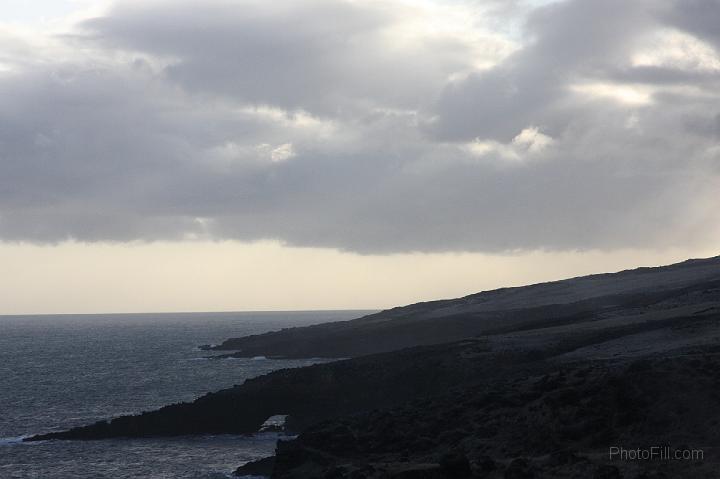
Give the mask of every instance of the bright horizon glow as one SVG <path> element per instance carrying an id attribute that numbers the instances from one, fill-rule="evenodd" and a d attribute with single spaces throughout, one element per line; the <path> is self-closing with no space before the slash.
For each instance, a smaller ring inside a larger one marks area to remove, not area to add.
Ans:
<path id="1" fill-rule="evenodd" d="M 679 250 L 653 251 L 624 250 L 609 252 L 528 252 L 500 255 L 470 253 L 398 254 L 385 256 L 351 254 L 328 249 L 287 247 L 274 242 L 244 243 L 225 241 L 211 242 L 112 244 L 84 244 L 69 242 L 53 246 L 7 243 L 0 245 L 0 263 L 4 267 L 0 280 L 0 314 L 64 314 L 119 313 L 381 309 L 424 301 L 452 298 L 501 287 L 517 286 L 578 276 L 673 263 L 692 257 L 709 257 L 717 253 Z"/>

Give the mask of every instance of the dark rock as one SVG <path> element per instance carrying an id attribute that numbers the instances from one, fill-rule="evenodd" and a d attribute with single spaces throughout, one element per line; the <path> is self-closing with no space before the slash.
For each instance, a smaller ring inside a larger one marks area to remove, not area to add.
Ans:
<path id="1" fill-rule="evenodd" d="M 588 462 L 587 458 L 581 457 L 575 454 L 573 451 L 564 449 L 564 450 L 555 451 L 550 454 L 544 464 L 550 467 L 555 467 L 567 465 L 576 464 L 582 462 Z"/>
<path id="2" fill-rule="evenodd" d="M 349 479 L 370 479 L 375 477 L 376 469 L 371 465 L 364 465 L 350 472 Z"/>
<path id="3" fill-rule="evenodd" d="M 323 479 L 344 479 L 348 478 L 348 471 L 346 467 L 342 466 L 335 466 L 328 469 L 324 474 Z"/>
<path id="4" fill-rule="evenodd" d="M 668 477 L 665 473 L 657 471 L 652 471 L 654 472 L 643 472 L 635 476 L 635 479 L 668 479 Z"/>
<path id="5" fill-rule="evenodd" d="M 483 477 L 497 469 L 497 465 L 495 461 L 490 457 L 485 455 L 478 458 L 475 462 L 475 469 L 476 475 Z"/>
<path id="6" fill-rule="evenodd" d="M 437 464 L 403 464 L 401 465 L 391 465 L 386 472 L 387 479 L 448 479 L 441 467 Z"/>
<path id="7" fill-rule="evenodd" d="M 504 479 L 533 479 L 536 477 L 534 469 L 526 460 L 521 458 L 517 458 L 512 461 L 509 465 L 505 471 L 504 475 Z"/>
<path id="8" fill-rule="evenodd" d="M 272 456 L 258 460 L 250 462 L 236 469 L 233 474 L 236 476 L 263 476 L 270 477 L 273 473 L 275 461 L 275 456 Z"/>
<path id="9" fill-rule="evenodd" d="M 472 473 L 469 460 L 465 454 L 461 452 L 451 452 L 445 454 L 440 457 L 439 463 L 442 469 L 446 474 L 448 478 L 459 479 L 470 477 Z"/>
<path id="10" fill-rule="evenodd" d="M 615 466 L 609 465 L 602 465 L 598 466 L 593 475 L 593 479 L 622 479 L 619 469 Z"/>

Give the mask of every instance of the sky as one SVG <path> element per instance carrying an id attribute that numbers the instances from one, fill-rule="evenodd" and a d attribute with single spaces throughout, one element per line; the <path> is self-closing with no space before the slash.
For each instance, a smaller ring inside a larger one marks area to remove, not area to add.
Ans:
<path id="1" fill-rule="evenodd" d="M 0 314 L 358 308 L 383 308 L 417 301 L 459 296 L 482 290 L 719 254 L 720 120 L 720 6 L 717 0 L 302 0 L 275 2 L 258 0 L 5 0 L 0 10 Z"/>

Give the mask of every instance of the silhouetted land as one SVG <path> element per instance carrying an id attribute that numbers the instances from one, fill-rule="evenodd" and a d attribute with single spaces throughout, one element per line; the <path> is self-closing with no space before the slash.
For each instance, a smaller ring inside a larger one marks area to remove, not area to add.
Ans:
<path id="1" fill-rule="evenodd" d="M 271 472 L 276 479 L 347 478 L 575 477 L 602 478 L 716 477 L 720 429 L 720 257 L 657 268 L 647 268 L 476 294 L 461 299 L 414 304 L 349 321 L 287 330 L 225 341 L 219 348 L 240 356 L 343 357 L 351 358 L 299 369 L 281 370 L 186 403 L 67 431 L 37 436 L 31 439 L 89 439 L 217 433 L 253 433 L 270 415 L 289 414 L 288 427 L 300 434 L 296 440 L 279 442 L 275 459 L 242 467 L 238 473 Z M 611 445 L 633 449 L 664 445 L 704 450 L 703 461 L 611 461 L 608 453 Z"/>

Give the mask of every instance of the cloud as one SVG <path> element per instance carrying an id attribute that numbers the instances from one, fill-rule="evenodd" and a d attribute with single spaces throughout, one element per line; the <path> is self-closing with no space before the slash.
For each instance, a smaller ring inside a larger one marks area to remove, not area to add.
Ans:
<path id="1" fill-rule="evenodd" d="M 715 0 L 689 0 L 682 2 L 674 2 L 671 7 L 664 13 L 663 18 L 666 23 L 682 30 L 693 36 L 711 43 L 717 48 L 720 47 L 720 33 L 716 27 L 720 19 L 720 8 Z"/>
<path id="2" fill-rule="evenodd" d="M 718 45 L 701 17 L 718 13 L 715 2 L 697 2 L 686 12 L 679 2 L 566 0 L 531 8 L 515 3 L 302 0 L 297 2 L 155 0 L 117 3 L 102 16 L 79 23 L 68 35 L 27 38 L 5 29 L 0 34 L 13 39 L 13 49 L 0 62 L 0 132 L 0 239 L 42 242 L 216 239 L 276 239 L 294 245 L 328 247 L 362 252 L 562 250 L 705 244 L 717 238 L 715 199 L 720 178 L 720 115 Z M 658 37 L 666 48 L 653 48 Z"/>
<path id="3" fill-rule="evenodd" d="M 297 2 L 268 2 L 253 0 L 237 2 L 215 0 L 211 2 L 165 2 L 119 3 L 107 16 L 85 22 L 82 27 L 86 34 L 109 48 L 134 50 L 166 59 L 171 63 L 163 72 L 166 79 L 196 93 L 208 93 L 255 105 L 267 105 L 288 110 L 302 110 L 321 115 L 353 114 L 368 105 L 380 108 L 414 109 L 442 86 L 450 74 L 470 69 L 476 61 L 491 61 L 508 43 L 489 35 L 481 36 L 482 46 L 476 47 L 477 38 L 458 38 L 454 31 L 431 32 L 434 12 L 399 2 L 364 2 L 321 0 L 308 0 Z"/>

